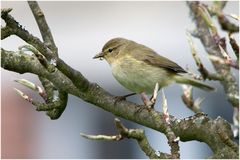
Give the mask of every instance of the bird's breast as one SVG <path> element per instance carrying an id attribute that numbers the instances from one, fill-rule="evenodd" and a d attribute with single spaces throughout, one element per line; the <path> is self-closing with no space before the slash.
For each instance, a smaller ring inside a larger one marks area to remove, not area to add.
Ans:
<path id="1" fill-rule="evenodd" d="M 126 56 L 123 58 L 119 58 L 112 63 L 110 64 L 112 71 L 113 74 L 117 81 L 121 84 L 126 88 L 136 93 L 140 93 L 145 92 L 151 94 L 153 91 L 156 83 L 158 82 L 160 87 L 160 88 L 166 85 L 168 85 L 170 79 L 169 78 L 167 73 L 164 69 L 156 67 L 154 67 L 145 63 L 146 62 L 140 61 L 135 59 L 130 56 Z"/>

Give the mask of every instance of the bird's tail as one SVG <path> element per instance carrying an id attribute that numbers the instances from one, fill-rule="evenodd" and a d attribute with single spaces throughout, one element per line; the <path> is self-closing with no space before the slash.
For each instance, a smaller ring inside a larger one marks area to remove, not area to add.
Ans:
<path id="1" fill-rule="evenodd" d="M 177 83 L 191 85 L 198 88 L 202 89 L 206 91 L 213 91 L 216 89 L 212 87 L 200 82 L 196 80 L 191 79 L 180 75 L 176 76 L 175 77 L 176 84 Z"/>

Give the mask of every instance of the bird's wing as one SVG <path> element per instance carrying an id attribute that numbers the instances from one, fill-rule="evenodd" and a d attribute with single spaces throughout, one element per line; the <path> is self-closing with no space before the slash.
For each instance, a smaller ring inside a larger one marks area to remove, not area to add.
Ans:
<path id="1" fill-rule="evenodd" d="M 131 51 L 131 56 L 138 60 L 143 61 L 148 64 L 157 67 L 164 68 L 168 70 L 172 71 L 176 73 L 186 73 L 186 71 L 180 66 L 174 62 L 165 57 L 161 56 L 151 49 L 143 45 L 140 45 L 140 47 L 138 43 L 138 46 L 130 49 Z M 144 52 L 144 56 L 143 54 Z"/>

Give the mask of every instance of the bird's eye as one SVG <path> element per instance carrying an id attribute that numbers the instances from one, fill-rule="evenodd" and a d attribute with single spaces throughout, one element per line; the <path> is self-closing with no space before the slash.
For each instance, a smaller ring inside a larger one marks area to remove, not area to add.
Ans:
<path id="1" fill-rule="evenodd" d="M 111 53 L 113 50 L 111 47 L 110 49 L 107 50 Z"/>

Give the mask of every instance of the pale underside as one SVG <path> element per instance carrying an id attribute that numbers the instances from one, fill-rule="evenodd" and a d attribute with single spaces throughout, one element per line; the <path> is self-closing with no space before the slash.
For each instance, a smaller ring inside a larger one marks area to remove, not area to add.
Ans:
<path id="1" fill-rule="evenodd" d="M 142 61 L 139 61 L 134 58 L 130 56 L 126 56 L 128 57 L 121 58 L 111 64 L 112 72 L 117 81 L 126 88 L 135 93 L 140 93 L 144 92 L 148 94 L 152 94 L 155 86 L 158 81 L 160 88 L 164 87 L 174 82 L 174 78 L 172 77 L 175 75 L 168 72 L 164 69 L 159 67 L 154 67 Z"/>

